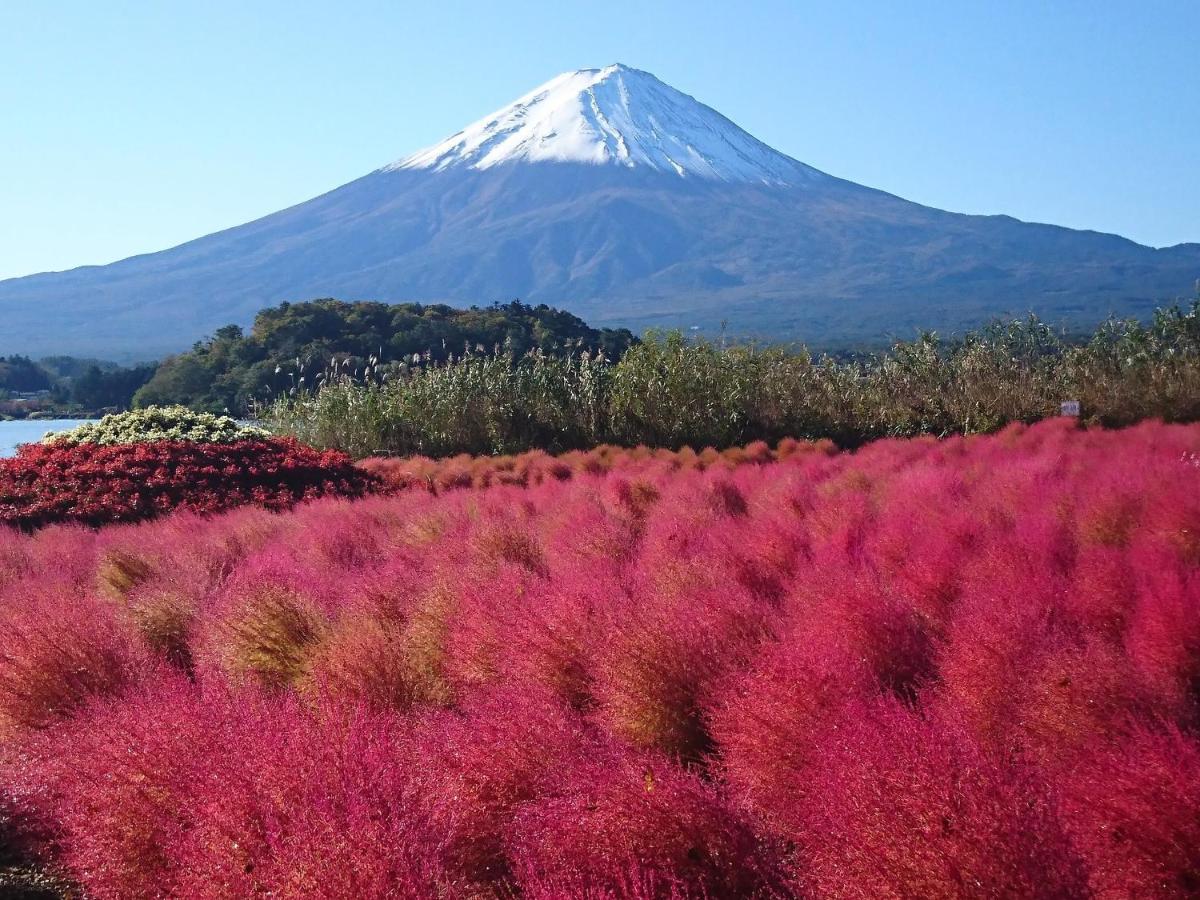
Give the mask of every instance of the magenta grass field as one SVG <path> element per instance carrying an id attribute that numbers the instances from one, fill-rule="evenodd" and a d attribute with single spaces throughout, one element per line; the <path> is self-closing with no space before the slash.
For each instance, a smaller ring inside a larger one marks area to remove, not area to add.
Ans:
<path id="1" fill-rule="evenodd" d="M 141 525 L 0 532 L 0 741 L 4 812 L 15 837 L 97 898 L 336 897 L 1172 897 L 1200 891 L 1200 427 L 1147 424 L 1123 431 L 1085 430 L 1057 420 L 984 437 L 876 442 L 854 453 L 800 444 L 781 454 L 625 454 L 612 464 L 541 465 L 547 477 L 483 488 L 456 474 L 445 490 L 309 503 L 279 515 L 250 507 L 207 518 L 183 512 Z M 419 466 L 402 477 L 434 484 Z"/>

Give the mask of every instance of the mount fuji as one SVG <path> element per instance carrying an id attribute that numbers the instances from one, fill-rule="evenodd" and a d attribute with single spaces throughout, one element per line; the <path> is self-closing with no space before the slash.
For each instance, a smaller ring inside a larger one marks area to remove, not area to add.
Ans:
<path id="1" fill-rule="evenodd" d="M 112 263 L 0 281 L 0 353 L 65 353 L 130 359 L 180 350 L 226 323 L 247 324 L 259 309 L 279 302 L 318 298 L 437 301 L 460 305 L 515 298 L 567 308 L 595 325 L 695 328 L 829 345 L 868 342 L 925 328 L 955 330 L 1030 311 L 1067 326 L 1088 327 L 1108 314 L 1145 316 L 1155 305 L 1189 295 L 1200 272 L 1200 243 L 1156 249 L 1113 235 L 933 209 L 823 173 L 765 145 L 712 109 L 643 71 L 616 65 L 563 74 L 445 140 L 307 202 L 177 247 Z"/>

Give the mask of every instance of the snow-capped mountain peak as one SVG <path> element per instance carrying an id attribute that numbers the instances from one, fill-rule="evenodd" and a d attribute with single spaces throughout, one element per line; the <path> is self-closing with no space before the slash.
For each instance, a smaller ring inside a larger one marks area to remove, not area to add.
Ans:
<path id="1" fill-rule="evenodd" d="M 691 177 L 724 181 L 792 185 L 826 177 L 820 172 L 770 148 L 709 107 L 666 84 L 649 73 L 618 64 L 599 69 L 584 69 L 559 75 L 519 99 L 435 145 L 396 162 L 384 169 L 426 169 L 438 171 L 454 168 L 484 169 L 515 162 L 551 162 L 640 167 Z"/>

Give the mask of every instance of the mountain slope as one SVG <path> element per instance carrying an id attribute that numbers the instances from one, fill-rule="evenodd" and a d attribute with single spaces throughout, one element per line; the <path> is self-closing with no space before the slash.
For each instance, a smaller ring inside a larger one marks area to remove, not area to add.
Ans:
<path id="1" fill-rule="evenodd" d="M 920 327 L 958 330 L 995 316 L 1036 311 L 1046 318 L 1082 327 L 1108 314 L 1141 315 L 1162 301 L 1189 294 L 1200 271 L 1200 244 L 1155 250 L 1115 236 L 935 210 L 819 172 L 762 144 L 714 111 L 641 71 L 611 67 L 566 74 L 443 142 L 305 203 L 178 247 L 112 264 L 0 281 L 0 354 L 15 351 L 144 356 L 180 349 L 227 322 L 248 323 L 258 309 L 280 301 L 320 297 L 472 303 L 519 298 L 561 306 L 596 324 L 717 328 L 725 321 L 733 332 L 828 343 L 871 339 Z"/>

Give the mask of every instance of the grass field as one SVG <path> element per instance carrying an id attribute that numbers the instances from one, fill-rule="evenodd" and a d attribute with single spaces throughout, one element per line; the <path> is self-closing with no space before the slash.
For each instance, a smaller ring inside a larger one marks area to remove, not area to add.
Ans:
<path id="1" fill-rule="evenodd" d="M 710 454 L 601 450 L 555 459 L 373 463 L 396 493 L 355 500 L 319 500 L 279 515 L 248 507 L 208 518 L 182 512 L 140 525 L 0 532 L 0 770 L 7 837 L 96 898 L 333 897 L 1176 897 L 1200 892 L 1200 426 L 1149 424 L 1114 432 L 1053 420 L 988 436 L 876 441 L 851 454 L 805 442 Z"/>

